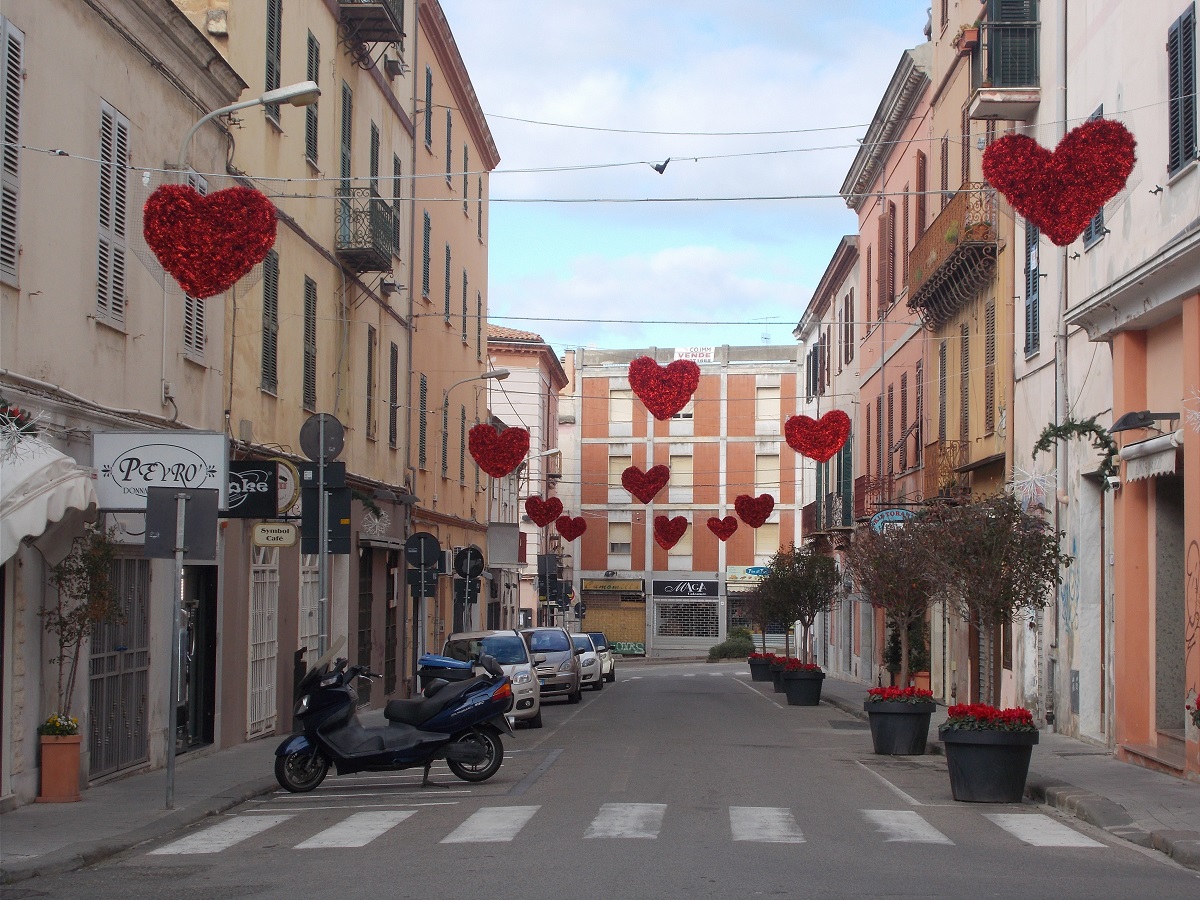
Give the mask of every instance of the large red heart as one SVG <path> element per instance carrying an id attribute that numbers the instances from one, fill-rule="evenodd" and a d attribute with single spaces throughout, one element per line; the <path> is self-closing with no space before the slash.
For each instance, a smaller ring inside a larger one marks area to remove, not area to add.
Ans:
<path id="1" fill-rule="evenodd" d="M 664 515 L 659 515 L 654 518 L 654 532 L 656 543 L 665 550 L 670 550 L 680 539 L 686 531 L 688 526 L 688 521 L 684 516 L 680 515 L 670 518 Z"/>
<path id="2" fill-rule="evenodd" d="M 735 500 L 735 509 L 739 517 L 751 528 L 757 528 L 764 524 L 773 511 L 775 501 L 771 495 L 765 493 L 756 498 L 749 495 L 739 495 Z"/>
<path id="3" fill-rule="evenodd" d="M 825 462 L 834 456 L 845 444 L 851 430 L 851 421 L 848 415 L 840 410 L 832 410 L 816 420 L 804 415 L 792 416 L 786 421 L 784 431 L 787 444 L 796 451 L 819 462 Z"/>
<path id="4" fill-rule="evenodd" d="M 562 537 L 569 542 L 573 541 L 584 534 L 587 528 L 587 523 L 583 517 L 572 517 L 568 515 L 558 517 L 555 523 L 557 530 Z"/>
<path id="5" fill-rule="evenodd" d="M 480 423 L 471 428 L 468 435 L 468 448 L 471 456 L 485 473 L 493 477 L 502 477 L 514 471 L 524 459 L 529 449 L 530 436 L 526 429 L 511 427 L 499 432 L 490 424 Z"/>
<path id="6" fill-rule="evenodd" d="M 661 420 L 669 419 L 686 405 L 698 387 L 700 374 L 699 366 L 692 360 L 676 360 L 663 368 L 651 357 L 641 356 L 636 358 L 629 364 L 628 377 L 632 389 L 655 418 Z"/>
<path id="7" fill-rule="evenodd" d="M 1081 234 L 1103 205 L 1124 187 L 1136 161 L 1134 137 L 1125 127 L 1114 121 L 1099 119 L 1086 122 L 1066 134 L 1052 153 L 1027 135 L 1007 135 L 993 142 L 984 153 L 982 161 L 984 178 L 1006 198 L 1018 212 L 1035 225 L 1057 246 L 1067 246 Z"/>
<path id="8" fill-rule="evenodd" d="M 656 494 L 668 483 L 670 476 L 670 471 L 668 467 L 663 465 L 657 465 L 645 472 L 635 466 L 631 466 L 625 469 L 622 474 L 622 485 L 635 497 L 643 503 L 647 504 L 651 502 Z"/>
<path id="9" fill-rule="evenodd" d="M 528 497 L 525 503 L 525 510 L 535 524 L 542 528 L 547 526 L 562 514 L 563 508 L 561 500 L 556 497 L 551 497 L 545 500 L 536 495 Z"/>
<path id="10" fill-rule="evenodd" d="M 161 186 L 151 193 L 143 207 L 143 233 L 147 244 L 165 269 L 174 277 L 186 294 L 198 298 L 210 297 L 225 291 L 266 257 L 276 238 L 276 210 L 270 200 L 258 190 L 239 186 L 203 195 L 188 185 L 170 184 Z"/>
<path id="11" fill-rule="evenodd" d="M 710 517 L 707 521 L 707 527 L 723 542 L 728 540 L 738 529 L 738 520 L 733 516 L 725 516 L 724 518 Z"/>

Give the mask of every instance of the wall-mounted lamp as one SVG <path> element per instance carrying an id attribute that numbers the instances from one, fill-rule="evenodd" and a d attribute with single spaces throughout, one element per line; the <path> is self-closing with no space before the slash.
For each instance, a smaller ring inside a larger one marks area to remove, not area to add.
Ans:
<path id="1" fill-rule="evenodd" d="M 1154 188 L 1148 191 L 1151 195 L 1154 195 L 1162 193 L 1164 189 L 1161 185 L 1156 184 Z"/>
<path id="2" fill-rule="evenodd" d="M 1179 413 L 1156 413 L 1146 410 L 1127 413 L 1119 417 L 1108 430 L 1110 434 L 1128 430 L 1151 429 L 1162 432 L 1155 424 L 1156 421 L 1165 420 L 1176 420 L 1180 418 Z"/>
<path id="3" fill-rule="evenodd" d="M 1077 251 L 1070 254 L 1069 259 L 1074 260 L 1080 258 L 1081 254 Z"/>
<path id="4" fill-rule="evenodd" d="M 183 169 L 186 165 L 187 150 L 193 136 L 206 122 L 221 115 L 258 105 L 269 105 L 280 104 L 285 102 L 297 107 L 308 106 L 316 102 L 322 92 L 315 81 L 306 81 L 265 92 L 254 99 L 243 101 L 213 110 L 197 121 L 186 134 L 179 151 L 176 168 Z"/>

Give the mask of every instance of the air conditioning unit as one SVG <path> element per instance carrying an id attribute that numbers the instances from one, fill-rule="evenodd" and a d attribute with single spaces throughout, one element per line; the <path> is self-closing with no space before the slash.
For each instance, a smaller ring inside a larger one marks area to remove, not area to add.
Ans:
<path id="1" fill-rule="evenodd" d="M 439 561 L 438 570 L 438 574 L 443 575 L 447 575 L 452 574 L 453 570 L 454 550 L 443 550 Z"/>

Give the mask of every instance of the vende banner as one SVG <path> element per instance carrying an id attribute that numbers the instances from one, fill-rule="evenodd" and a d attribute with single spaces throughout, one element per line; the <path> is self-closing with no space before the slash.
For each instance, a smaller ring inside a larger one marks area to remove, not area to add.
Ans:
<path id="1" fill-rule="evenodd" d="M 146 430 L 142 431 L 96 432 L 93 436 L 93 463 L 98 473 L 95 487 L 98 507 L 105 510 L 145 511 L 148 488 L 155 487 L 178 489 L 213 489 L 219 492 L 219 508 L 226 509 L 228 501 L 228 445 L 226 435 L 216 432 Z"/>

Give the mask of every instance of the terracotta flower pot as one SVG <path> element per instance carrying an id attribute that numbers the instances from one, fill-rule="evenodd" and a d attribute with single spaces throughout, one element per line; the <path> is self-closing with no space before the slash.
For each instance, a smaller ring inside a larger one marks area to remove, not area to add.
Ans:
<path id="1" fill-rule="evenodd" d="M 41 758 L 41 787 L 37 802 L 71 802 L 80 800 L 80 778 L 81 734 L 69 735 L 44 735 L 40 736 Z"/>

